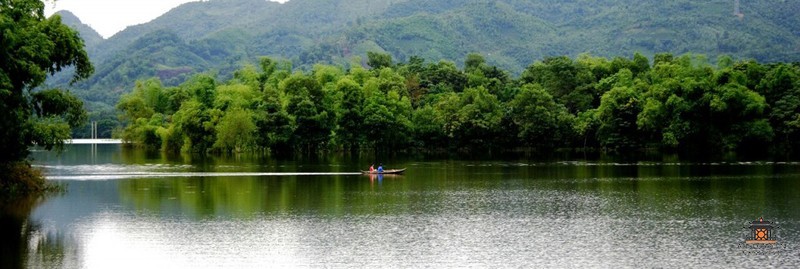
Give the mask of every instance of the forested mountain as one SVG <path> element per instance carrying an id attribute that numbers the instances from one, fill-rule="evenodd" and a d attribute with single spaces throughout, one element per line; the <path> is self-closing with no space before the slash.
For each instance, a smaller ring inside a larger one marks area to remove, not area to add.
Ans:
<path id="1" fill-rule="evenodd" d="M 78 31 L 81 37 L 84 41 L 84 45 L 86 46 L 87 50 L 94 47 L 99 44 L 104 40 L 101 35 L 88 25 L 81 22 L 81 20 L 72 13 L 68 11 L 60 11 L 56 13 L 61 17 L 62 23 Z"/>
<path id="2" fill-rule="evenodd" d="M 713 59 L 724 53 L 739 59 L 756 59 L 762 62 L 787 62 L 800 61 L 800 5 L 798 1 L 774 0 L 743 1 L 739 17 L 733 14 L 733 0 L 694 1 L 688 0 L 663 1 L 649 0 L 305 0 L 292 0 L 283 4 L 260 0 L 212 0 L 184 4 L 150 22 L 130 27 L 106 40 L 96 40 L 96 33 L 84 27 L 77 28 L 85 39 L 96 70 L 90 79 L 74 86 L 76 94 L 88 101 L 92 109 L 110 108 L 122 93 L 129 92 L 137 79 L 157 77 L 167 86 L 179 84 L 192 74 L 206 72 L 219 75 L 221 79 L 229 78 L 233 71 L 264 56 L 291 61 L 295 68 L 309 69 L 315 63 L 328 63 L 348 67 L 356 56 L 365 59 L 367 51 L 386 52 L 401 62 L 417 55 L 429 61 L 447 60 L 459 62 L 469 53 L 480 53 L 491 64 L 518 74 L 535 61 L 551 56 L 575 56 L 584 53 L 605 57 L 629 56 L 636 51 L 650 57 L 659 52 L 678 54 L 690 52 L 704 54 Z M 67 81 L 67 76 L 50 79 L 50 85 L 57 85 Z M 72 14 L 62 13 L 64 21 Z"/>

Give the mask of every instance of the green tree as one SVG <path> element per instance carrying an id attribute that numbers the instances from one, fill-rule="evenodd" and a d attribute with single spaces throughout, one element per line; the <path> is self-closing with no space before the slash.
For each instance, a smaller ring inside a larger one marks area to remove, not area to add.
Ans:
<path id="1" fill-rule="evenodd" d="M 746 144 L 763 146 L 772 139 L 772 129 L 763 117 L 766 106 L 764 97 L 742 85 L 746 83 L 746 76 L 742 72 L 728 68 L 715 72 L 706 65 L 693 63 L 689 58 L 683 56 L 670 62 L 660 62 L 650 75 L 649 80 L 653 83 L 646 92 L 642 94 L 642 111 L 638 117 L 637 123 L 641 130 L 648 133 L 650 138 L 664 147 L 699 148 L 718 151 L 735 150 Z"/>
<path id="2" fill-rule="evenodd" d="M 611 150 L 627 149 L 640 147 L 643 141 L 637 126 L 637 118 L 642 110 L 641 91 L 634 87 L 630 70 L 624 69 L 616 75 L 616 82 L 614 88 L 603 94 L 600 105 L 597 109 L 598 133 L 598 139 L 602 147 Z"/>
<path id="3" fill-rule="evenodd" d="M 473 71 L 482 69 L 486 64 L 486 62 L 483 56 L 479 54 L 475 53 L 471 53 L 467 55 L 464 64 L 465 73 L 466 72 L 468 73 Z"/>
<path id="4" fill-rule="evenodd" d="M 467 76 L 457 68 L 454 63 L 446 61 L 441 61 L 434 64 L 429 64 L 420 75 L 420 81 L 421 87 L 425 88 L 427 93 L 434 94 L 453 92 L 461 92 L 466 88 L 468 80 Z"/>
<path id="5" fill-rule="evenodd" d="M 672 54 L 668 53 L 658 53 L 654 55 L 653 66 L 657 66 L 661 64 L 663 64 L 672 63 L 673 59 L 674 58 Z"/>
<path id="6" fill-rule="evenodd" d="M 337 85 L 337 90 L 343 94 L 342 102 L 337 111 L 337 121 L 338 127 L 336 133 L 341 143 L 346 149 L 355 150 L 363 143 L 364 137 L 364 117 L 363 113 L 364 97 L 363 89 L 357 83 L 348 78 L 340 79 Z"/>
<path id="7" fill-rule="evenodd" d="M 550 149 L 562 146 L 565 146 L 565 142 L 570 140 L 572 136 L 574 117 L 568 112 L 564 106 L 556 103 L 551 96 L 541 86 L 537 85 L 526 84 L 522 88 L 520 92 L 509 104 L 510 108 L 511 119 L 518 127 L 519 132 L 516 137 L 525 145 L 536 148 Z"/>
<path id="8" fill-rule="evenodd" d="M 385 150 L 398 149 L 407 145 L 410 141 L 410 133 L 412 129 L 411 122 L 411 114 L 412 112 L 410 100 L 406 97 L 404 97 L 394 90 L 384 93 L 378 90 L 367 90 L 367 97 L 364 104 L 363 115 L 364 113 L 364 122 L 363 126 L 366 133 L 367 140 L 374 146 L 376 150 Z"/>
<path id="9" fill-rule="evenodd" d="M 630 69 L 634 75 L 637 75 L 648 72 L 651 69 L 649 60 L 645 56 L 638 52 L 636 52 L 633 57 L 633 61 L 631 67 L 630 65 Z"/>
<path id="10" fill-rule="evenodd" d="M 241 84 L 246 85 L 252 89 L 256 91 L 262 91 L 266 81 L 266 77 L 264 73 L 259 73 L 257 69 L 253 66 L 248 64 L 241 68 L 233 72 L 233 79 L 228 84 Z"/>
<path id="11" fill-rule="evenodd" d="M 597 138 L 598 129 L 600 124 L 597 118 L 598 113 L 597 113 L 596 109 L 586 111 L 582 112 L 577 115 L 574 122 L 573 128 L 575 135 L 581 140 L 573 141 L 574 145 L 582 147 L 584 150 L 588 148 L 594 148 L 599 145 Z"/>
<path id="12" fill-rule="evenodd" d="M 482 87 L 476 88 L 467 88 L 461 95 L 460 109 L 458 114 L 460 123 L 458 132 L 462 143 L 472 146 L 484 146 L 493 147 L 494 142 L 492 138 L 498 136 L 500 131 L 499 128 L 503 115 L 501 104 L 497 98 L 486 89 Z"/>
<path id="13" fill-rule="evenodd" d="M 247 149 L 252 149 L 255 142 L 254 134 L 256 126 L 253 119 L 253 113 L 248 110 L 240 108 L 235 108 L 226 112 L 215 127 L 217 139 L 214 144 L 214 148 L 227 152 L 241 152 Z"/>
<path id="14" fill-rule="evenodd" d="M 210 108 L 214 106 L 214 102 L 216 99 L 216 80 L 212 76 L 205 74 L 201 74 L 193 77 L 186 82 L 181 85 L 181 87 L 186 89 L 187 92 L 205 108 Z"/>
<path id="15" fill-rule="evenodd" d="M 122 96 L 116 107 L 121 113 L 118 119 L 129 124 L 116 135 L 125 141 L 135 143 L 150 148 L 159 148 L 163 145 L 161 139 L 159 139 L 158 130 L 166 127 L 167 124 L 165 115 L 172 112 L 169 98 L 161 85 L 161 83 L 158 79 L 155 78 L 143 81 L 137 81 L 134 90 L 130 93 Z"/>
<path id="16" fill-rule="evenodd" d="M 499 100 L 486 89 L 482 87 L 476 88 L 469 88 L 460 94 L 452 93 L 444 95 L 439 101 L 436 106 L 438 118 L 437 121 L 444 123 L 443 127 L 446 135 L 453 140 L 450 146 L 463 147 L 491 148 L 495 143 L 495 138 L 501 133 L 499 128 L 503 117 L 503 113 Z"/>
<path id="17" fill-rule="evenodd" d="M 769 121 L 774 128 L 778 139 L 784 144 L 792 144 L 797 145 L 800 140 L 800 68 L 784 64 L 780 64 L 770 70 L 756 88 L 761 95 L 765 96 L 769 106 Z"/>
<path id="18" fill-rule="evenodd" d="M 767 105 L 763 96 L 741 85 L 734 83 L 729 83 L 714 88 L 709 97 L 709 105 L 714 121 L 708 124 L 714 129 L 708 140 L 711 145 L 719 145 L 726 150 L 736 150 L 745 147 L 757 148 L 768 145 L 774 134 L 773 130 L 763 115 Z M 723 144 L 710 143 L 717 140 Z"/>
<path id="19" fill-rule="evenodd" d="M 483 87 L 496 96 L 502 101 L 507 101 L 514 97 L 516 88 L 510 85 L 510 78 L 507 73 L 494 66 L 490 66 L 486 63 L 484 58 L 479 54 L 472 53 L 467 55 L 467 59 L 465 61 L 465 71 L 467 78 L 467 87 L 477 88 L 478 87 Z"/>
<path id="20" fill-rule="evenodd" d="M 335 120 L 335 116 L 328 105 L 324 103 L 325 98 L 323 90 L 317 81 L 312 77 L 300 73 L 296 73 L 281 82 L 280 87 L 289 97 L 287 112 L 294 117 L 296 125 L 295 133 L 292 137 L 294 141 L 293 144 L 299 149 L 306 152 L 314 152 L 325 147 L 329 141 Z"/>
<path id="21" fill-rule="evenodd" d="M 188 152 L 197 152 L 204 153 L 211 148 L 216 140 L 216 129 L 212 120 L 213 116 L 210 110 L 204 107 L 203 103 L 195 99 L 191 99 L 183 103 L 181 107 L 173 116 L 174 131 L 178 134 L 181 134 L 184 139 L 181 150 Z"/>
<path id="22" fill-rule="evenodd" d="M 42 118 L 57 117 L 63 119 L 69 126 L 73 127 L 78 126 L 86 121 L 88 116 L 86 112 L 83 108 L 83 102 L 68 92 L 55 89 L 50 89 L 48 90 L 44 90 L 33 93 L 31 97 L 34 110 L 37 117 Z"/>
<path id="23" fill-rule="evenodd" d="M 371 52 L 367 52 L 367 64 L 374 69 L 379 70 L 386 67 L 392 67 L 393 65 L 392 57 L 390 54 L 386 53 Z"/>
<path id="24" fill-rule="evenodd" d="M 67 92 L 55 89 L 50 89 L 37 92 L 32 94 L 31 98 L 33 107 L 35 112 L 35 118 L 31 121 L 33 129 L 32 128 L 31 136 L 35 144 L 40 145 L 49 150 L 56 148 L 60 150 L 63 144 L 63 140 L 70 137 L 70 129 L 75 128 L 83 124 L 87 119 L 87 114 L 83 108 L 83 103 L 74 96 Z"/>
<path id="25" fill-rule="evenodd" d="M 85 51 L 83 42 L 77 32 L 62 24 L 60 17 L 56 15 L 49 18 L 44 17 L 44 5 L 41 1 L 23 0 L 0 1 L 0 60 L 0 111 L 0 153 L 0 163 L 3 170 L 11 163 L 22 161 L 28 156 L 30 147 L 36 144 L 49 149 L 60 146 L 70 135 L 69 128 L 80 126 L 76 120 L 85 120 L 85 115 L 81 116 L 82 104 L 74 98 L 67 97 L 68 93 L 57 93 L 50 91 L 36 95 L 30 93 L 44 82 L 47 75 L 56 73 L 66 66 L 76 66 L 76 71 L 72 78 L 72 82 L 87 78 L 94 71 Z M 34 106 L 39 109 L 34 113 Z"/>
<path id="26" fill-rule="evenodd" d="M 252 109 L 254 106 L 256 101 L 260 99 L 262 94 L 258 89 L 248 85 L 238 84 L 231 84 L 229 85 L 221 85 L 215 88 L 215 94 L 214 107 L 224 111 L 232 109 Z"/>
<path id="27" fill-rule="evenodd" d="M 521 76 L 520 80 L 524 83 L 533 84 L 539 84 L 560 103 L 566 106 L 570 112 L 575 113 L 590 109 L 594 101 L 595 96 L 592 92 L 594 88 L 595 78 L 588 67 L 565 56 L 559 57 L 550 57 L 541 62 L 537 62 L 526 69 Z"/>
<path id="28" fill-rule="evenodd" d="M 651 65 L 646 57 L 636 52 L 632 59 L 617 57 L 611 60 L 584 54 L 576 58 L 554 57 L 533 64 L 516 80 L 510 79 L 507 72 L 487 64 L 481 55 L 468 54 L 463 72 L 447 61 L 425 65 L 423 59 L 412 57 L 409 63 L 391 64 L 367 70 L 357 65 L 348 70 L 336 66 L 316 64 L 308 74 L 298 71 L 291 74 L 291 62 L 277 62 L 264 58 L 261 70 L 246 66 L 235 72 L 232 79 L 219 84 L 209 75 L 198 75 L 177 87 L 163 88 L 157 79 L 138 82 L 132 93 L 123 97 L 118 104 L 122 119 L 128 121 L 123 137 L 168 149 L 236 151 L 267 149 L 277 153 L 294 151 L 313 152 L 328 149 L 354 150 L 368 145 L 381 150 L 405 150 L 409 145 L 428 150 L 476 150 L 525 146 L 543 150 L 566 146 L 604 148 L 610 150 L 653 148 L 688 150 L 706 149 L 717 151 L 766 148 L 777 134 L 780 146 L 800 142 L 800 73 L 797 66 L 782 64 L 761 65 L 754 61 L 734 63 L 723 56 L 718 65 L 713 67 L 703 55 L 658 54 Z M 36 116 L 54 124 L 46 110 L 65 111 L 64 106 L 53 106 L 49 103 L 69 102 L 63 96 L 44 92 L 30 95 L 42 107 L 34 106 Z M 40 134 L 60 135 L 62 128 L 36 128 Z M 63 119 L 63 124 L 83 116 Z"/>
<path id="29" fill-rule="evenodd" d="M 35 91 L 46 79 L 47 75 L 53 75 L 68 66 L 75 66 L 75 71 L 70 82 L 75 82 L 86 78 L 93 73 L 93 68 L 84 49 L 84 44 L 77 32 L 62 24 L 58 14 L 46 19 L 43 12 L 45 6 L 41 1 L 27 0 L 0 1 L 0 112 L 0 179 L 0 196 L 33 194 L 41 192 L 47 188 L 47 184 L 39 172 L 31 168 L 27 160 L 31 148 L 35 145 L 41 146 L 48 150 L 62 148 L 65 140 L 71 137 L 71 129 L 83 125 L 87 118 L 83 103 L 69 93 L 58 89 Z"/>
<path id="30" fill-rule="evenodd" d="M 344 75 L 342 69 L 338 67 L 329 65 L 317 64 L 313 66 L 313 74 L 319 84 L 324 86 L 327 85 L 336 85 L 337 81 Z"/>
<path id="31" fill-rule="evenodd" d="M 283 153 L 290 150 L 290 140 L 296 127 L 294 124 L 294 119 L 288 114 L 283 105 L 284 102 L 280 92 L 276 89 L 271 87 L 267 87 L 264 92 L 263 99 L 258 105 L 256 110 L 255 119 L 257 130 L 256 144 L 264 148 L 270 149 L 272 152 Z"/>
<path id="32" fill-rule="evenodd" d="M 446 148 L 448 139 L 444 132 L 444 124 L 442 121 L 443 117 L 437 115 L 437 111 L 432 105 L 427 105 L 413 111 L 412 120 L 412 125 L 414 129 L 414 137 L 413 141 L 418 148 L 433 150 Z"/>

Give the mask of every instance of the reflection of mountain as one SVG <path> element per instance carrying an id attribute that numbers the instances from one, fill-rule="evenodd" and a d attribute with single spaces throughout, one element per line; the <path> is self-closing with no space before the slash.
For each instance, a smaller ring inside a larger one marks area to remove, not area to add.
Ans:
<path id="1" fill-rule="evenodd" d="M 253 63 L 259 55 L 291 59 L 296 67 L 307 68 L 318 61 L 347 65 L 354 56 L 365 57 L 366 51 L 386 51 L 402 62 L 415 55 L 434 61 L 444 59 L 460 62 L 469 51 L 483 54 L 489 63 L 516 72 L 544 56 L 575 55 L 586 52 L 605 57 L 629 56 L 636 51 L 649 55 L 660 52 L 708 54 L 712 60 L 718 54 L 729 54 L 743 58 L 755 58 L 761 61 L 799 61 L 800 55 L 800 16 L 796 16 L 798 2 L 760 0 L 743 3 L 742 10 L 749 15 L 742 19 L 732 15 L 732 3 L 728 1 L 583 0 L 565 1 L 537 1 L 505 0 L 498 1 L 408 0 L 293 0 L 283 4 L 260 0 L 214 0 L 186 3 L 148 23 L 130 27 L 106 40 L 98 39 L 98 35 L 66 13 L 62 15 L 68 24 L 77 25 L 85 39 L 97 73 L 78 86 L 77 93 L 84 99 L 95 102 L 94 106 L 113 105 L 121 94 L 130 91 L 136 79 L 158 76 L 169 86 L 180 82 L 193 73 L 210 72 L 226 76 L 245 63 Z M 69 74 L 58 75 L 53 82 L 65 82 Z"/>

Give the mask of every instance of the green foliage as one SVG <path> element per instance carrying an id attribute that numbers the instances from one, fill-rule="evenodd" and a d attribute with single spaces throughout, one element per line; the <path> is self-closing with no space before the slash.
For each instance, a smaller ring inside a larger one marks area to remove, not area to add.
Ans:
<path id="1" fill-rule="evenodd" d="M 94 69 L 84 49 L 84 44 L 78 33 L 61 23 L 61 16 L 43 17 L 44 4 L 40 1 L 22 0 L 0 1 L 0 112 L 0 187 L 0 196 L 8 197 L 16 195 L 38 194 L 50 188 L 39 171 L 32 169 L 26 160 L 30 148 L 37 145 L 49 150 L 63 148 L 64 140 L 70 138 L 70 130 L 85 123 L 87 115 L 83 108 L 83 102 L 66 91 L 57 89 L 35 90 L 44 83 L 46 77 L 62 70 L 67 67 L 73 67 L 75 71 L 70 79 L 70 84 L 90 76 Z"/>
<path id="2" fill-rule="evenodd" d="M 69 93 L 61 90 L 53 89 L 48 90 L 43 90 L 32 94 L 32 105 L 37 116 L 41 118 L 53 117 L 57 118 L 61 118 L 69 124 L 69 127 L 73 128 L 77 127 L 86 122 L 88 116 L 86 112 L 83 108 L 83 102 L 78 99 Z"/>
<path id="3" fill-rule="evenodd" d="M 34 144 L 41 146 L 48 150 L 56 149 L 60 151 L 63 147 L 63 141 L 70 137 L 70 125 L 62 119 L 54 117 L 48 117 L 46 118 L 38 118 L 30 123 L 32 128 L 29 130 Z"/>
<path id="4" fill-rule="evenodd" d="M 761 65 L 754 61 L 738 62 L 722 59 L 715 68 L 701 55 L 683 55 L 659 54 L 653 65 L 639 53 L 627 58 L 608 59 L 584 54 L 577 58 L 553 57 L 533 64 L 517 79 L 511 78 L 508 73 L 486 63 L 479 54 L 471 54 L 465 61 L 465 69 L 459 69 L 451 62 L 426 63 L 420 59 L 372 70 L 319 64 L 310 72 L 289 72 L 286 66 L 264 57 L 260 71 L 249 65 L 237 71 L 231 79 L 222 83 L 211 75 L 199 75 L 176 87 L 163 87 L 157 78 L 137 83 L 132 93 L 123 97 L 117 105 L 121 119 L 128 123 L 121 134 L 124 138 L 147 146 L 169 150 L 234 152 L 266 150 L 277 153 L 335 150 L 350 151 L 367 148 L 383 151 L 418 149 L 429 150 L 480 150 L 526 148 L 543 151 L 567 147 L 599 148 L 606 150 L 628 150 L 648 147 L 671 150 L 710 151 L 765 150 L 770 144 L 796 146 L 795 138 L 800 134 L 800 108 L 797 67 L 788 65 Z M 57 128 L 43 128 L 42 133 L 55 133 Z"/>
<path id="5" fill-rule="evenodd" d="M 216 140 L 215 133 L 216 129 L 213 120 L 213 111 L 197 100 L 193 99 L 184 102 L 180 109 L 176 112 L 172 119 L 176 129 L 184 136 L 184 143 L 180 150 L 194 152 L 204 152 L 211 149 L 211 147 Z"/>
<path id="6" fill-rule="evenodd" d="M 363 113 L 365 99 L 363 90 L 356 82 L 346 77 L 338 82 L 336 90 L 344 95 L 336 112 L 337 118 L 337 128 L 336 132 L 337 136 L 345 148 L 352 149 L 356 149 L 363 143 L 365 138 L 364 131 L 365 118 Z"/>
<path id="7" fill-rule="evenodd" d="M 591 108 L 596 97 L 593 93 L 593 85 L 596 81 L 589 67 L 580 62 L 576 62 L 566 56 L 546 58 L 543 62 L 538 62 L 530 66 L 522 75 L 521 79 L 526 83 L 535 83 L 540 85 L 557 100 L 566 106 L 570 112 L 576 113 Z"/>
<path id="8" fill-rule="evenodd" d="M 609 91 L 603 94 L 600 105 L 597 109 L 597 118 L 599 122 L 598 133 L 598 138 L 602 146 L 611 150 L 638 148 L 643 144 L 642 138 L 638 132 L 637 121 L 637 117 L 642 111 L 641 91 L 631 85 L 627 79 L 619 79 L 616 85 Z M 630 77 L 631 72 L 626 69 L 616 75 L 620 77 Z"/>
<path id="9" fill-rule="evenodd" d="M 36 144 L 47 149 L 60 148 L 64 140 L 70 138 L 70 128 L 82 125 L 88 117 L 83 110 L 83 103 L 68 92 L 56 90 L 33 91 L 44 83 L 46 76 L 61 71 L 64 67 L 73 66 L 75 71 L 69 82 L 74 82 L 87 78 L 93 72 L 93 68 L 83 47 L 83 42 L 77 32 L 62 24 L 59 16 L 45 18 L 43 13 L 44 5 L 41 1 L 19 0 L 0 2 L 0 59 L 0 111 L 0 153 L 0 164 L 20 162 L 28 156 L 29 148 Z"/>
<path id="10" fill-rule="evenodd" d="M 465 72 L 472 72 L 478 70 L 479 70 L 484 66 L 486 65 L 486 62 L 483 56 L 479 54 L 475 53 L 471 53 L 466 56 L 466 59 L 464 63 L 464 68 Z"/>
<path id="11" fill-rule="evenodd" d="M 9 163 L 0 163 L 0 170 L 6 180 L 0 180 L 0 193 L 3 193 L 3 202 L 8 202 L 4 199 L 12 199 L 22 197 L 29 197 L 29 195 L 39 193 L 50 191 L 56 191 L 58 187 L 47 183 L 42 172 L 39 170 L 32 168 L 30 164 L 26 162 L 13 162 Z"/>
<path id="12" fill-rule="evenodd" d="M 411 121 L 411 104 L 408 98 L 400 95 L 397 90 L 389 90 L 388 92 L 376 91 L 368 92 L 368 96 L 365 101 L 363 110 L 364 120 L 363 128 L 366 134 L 366 139 L 377 149 L 399 149 L 404 147 L 410 142 L 410 138 L 407 134 L 412 130 Z"/>
<path id="13" fill-rule="evenodd" d="M 662 146 L 677 147 L 681 145 L 688 147 L 706 147 L 716 149 L 732 150 L 744 146 L 744 142 L 751 144 L 765 143 L 772 140 L 772 129 L 763 123 L 763 116 L 767 105 L 764 97 L 743 85 L 746 79 L 744 75 L 729 68 L 713 71 L 703 65 L 688 64 L 685 56 L 675 61 L 660 61 L 650 78 L 654 83 L 649 86 L 650 90 L 643 95 L 644 108 L 638 119 L 638 124 L 642 130 L 652 132 L 655 138 L 660 138 Z"/>
<path id="14" fill-rule="evenodd" d="M 455 92 L 462 92 L 466 87 L 468 80 L 467 76 L 457 68 L 453 62 L 441 61 L 437 63 L 428 65 L 419 73 L 420 87 L 427 89 L 423 92 L 435 95 L 436 94 Z"/>
<path id="15" fill-rule="evenodd" d="M 290 149 L 289 143 L 296 127 L 293 118 L 286 112 L 283 99 L 280 92 L 276 88 L 268 87 L 264 92 L 264 96 L 262 101 L 255 110 L 255 118 L 257 130 L 256 143 L 259 147 L 277 152 L 282 152 Z"/>
<path id="16" fill-rule="evenodd" d="M 254 122 L 252 112 L 239 108 L 234 108 L 233 110 L 227 111 L 216 126 L 217 139 L 213 147 L 225 151 L 231 151 L 240 152 L 246 149 L 254 147 L 255 135 L 256 126 Z"/>
<path id="17" fill-rule="evenodd" d="M 122 97 L 120 101 L 116 106 L 117 110 L 123 112 L 120 116 L 120 120 L 129 124 L 117 135 L 125 141 L 143 141 L 145 145 L 154 148 L 158 148 L 162 142 L 158 137 L 157 130 L 165 125 L 164 113 L 174 113 L 175 110 L 170 109 L 169 98 L 162 86 L 160 81 L 156 79 L 149 79 L 151 80 L 137 82 L 133 92 Z"/>
<path id="18" fill-rule="evenodd" d="M 261 97 L 262 93 L 258 91 L 258 88 L 251 86 L 240 84 L 234 84 L 230 85 L 222 85 L 215 87 L 216 94 L 214 102 L 214 108 L 216 108 L 225 111 L 233 109 L 248 109 L 254 106 L 256 101 Z"/>
<path id="19" fill-rule="evenodd" d="M 522 87 L 520 93 L 509 103 L 511 120 L 519 127 L 519 132 L 517 136 L 522 145 L 533 147 L 548 148 L 557 148 L 564 145 L 563 143 L 570 140 L 573 134 L 572 126 L 574 121 L 574 116 L 568 112 L 564 106 L 556 103 L 551 95 L 544 90 L 539 84 L 527 84 Z"/>
<path id="20" fill-rule="evenodd" d="M 287 112 L 294 116 L 296 127 L 292 136 L 292 143 L 298 145 L 305 151 L 315 151 L 325 146 L 329 140 L 330 133 L 334 126 L 335 116 L 332 112 L 330 106 L 324 102 L 325 98 L 321 85 L 312 77 L 299 73 L 295 73 L 280 83 L 280 89 L 288 95 L 289 99 L 287 108 Z"/>
<path id="21" fill-rule="evenodd" d="M 455 122 L 445 123 L 453 126 L 452 137 L 461 142 L 466 146 L 475 148 L 484 147 L 493 148 L 495 139 L 499 135 L 500 125 L 503 115 L 501 104 L 494 95 L 488 92 L 488 90 L 482 87 L 476 88 L 468 88 L 464 92 L 459 94 L 459 101 L 455 103 L 457 104 Z"/>
<path id="22" fill-rule="evenodd" d="M 432 105 L 428 105 L 414 110 L 412 117 L 413 132 L 414 136 L 413 140 L 419 148 L 437 149 L 446 148 L 450 139 L 447 136 L 443 127 L 445 125 L 444 118 L 440 116 L 437 110 Z"/>
<path id="23" fill-rule="evenodd" d="M 368 59 L 367 64 L 374 69 L 381 69 L 385 67 L 390 67 L 393 65 L 392 60 L 392 56 L 389 54 L 380 53 L 372 52 L 368 52 L 367 55 Z"/>
<path id="24" fill-rule="evenodd" d="M 800 111 L 800 68 L 784 64 L 780 64 L 767 71 L 760 83 L 756 87 L 756 91 L 765 97 L 767 102 L 768 119 L 776 134 L 783 143 L 790 144 L 787 146 L 797 146 L 800 140 Z M 746 71 L 754 69 L 760 74 L 762 70 L 751 65 Z"/>
<path id="25" fill-rule="evenodd" d="M 352 68 L 366 63 L 374 69 L 386 68 L 399 61 L 411 62 L 411 57 L 437 62 L 443 59 L 462 59 L 470 53 L 484 57 L 485 63 L 515 75 L 525 72 L 531 61 L 559 55 L 574 57 L 586 52 L 608 58 L 637 51 L 632 60 L 613 58 L 614 65 L 606 76 L 592 70 L 595 76 L 606 77 L 626 67 L 636 75 L 647 70 L 646 58 L 662 52 L 672 53 L 701 52 L 713 59 L 729 54 L 734 59 L 756 59 L 763 62 L 800 61 L 797 51 L 800 41 L 796 3 L 788 1 L 753 0 L 743 6 L 745 17 L 731 16 L 731 2 L 678 0 L 667 3 L 660 1 L 607 0 L 545 1 L 502 0 L 496 1 L 364 0 L 296 1 L 287 6 L 268 1 L 242 0 L 237 1 L 200 1 L 186 3 L 150 22 L 129 28 L 106 40 L 99 40 L 97 34 L 67 13 L 61 15 L 78 29 L 90 45 L 89 51 L 99 70 L 74 92 L 93 108 L 110 109 L 136 80 L 159 77 L 165 86 L 177 86 L 197 73 L 216 72 L 221 80 L 227 80 L 242 66 L 250 64 L 261 66 L 257 60 L 264 56 L 282 57 L 303 70 L 310 70 L 319 63 Z M 568 108 L 573 114 L 599 105 L 600 94 L 594 93 L 591 100 L 584 94 L 591 90 L 580 77 L 576 77 L 578 84 L 566 82 L 566 89 L 576 93 L 567 97 L 551 92 L 561 102 L 569 100 Z M 512 88 L 499 89 L 476 82 L 467 87 L 484 86 L 504 102 L 513 98 L 514 92 L 499 93 Z M 71 77 L 57 74 L 51 82 L 56 86 L 65 85 Z M 467 74 L 473 73 L 473 66 L 464 66 Z M 543 83 L 539 83 L 548 91 L 557 89 Z M 364 62 L 351 60 L 357 57 L 368 59 Z M 457 86 L 449 89 L 461 91 L 466 88 Z M 481 70 L 487 78 L 495 77 Z"/>

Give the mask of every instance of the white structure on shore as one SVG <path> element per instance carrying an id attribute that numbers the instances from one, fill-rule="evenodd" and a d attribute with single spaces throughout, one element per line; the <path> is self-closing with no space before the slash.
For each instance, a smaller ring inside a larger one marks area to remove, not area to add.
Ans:
<path id="1" fill-rule="evenodd" d="M 70 139 L 65 141 L 65 144 L 122 144 L 123 142 L 122 140 L 118 139 Z"/>
<path id="2" fill-rule="evenodd" d="M 738 17 L 743 19 L 744 15 L 740 10 L 740 0 L 735 0 L 734 5 L 734 11 L 733 15 Z"/>

